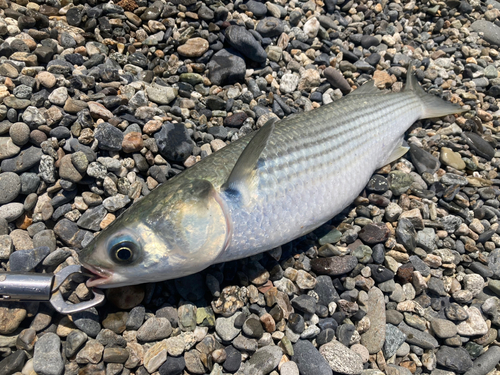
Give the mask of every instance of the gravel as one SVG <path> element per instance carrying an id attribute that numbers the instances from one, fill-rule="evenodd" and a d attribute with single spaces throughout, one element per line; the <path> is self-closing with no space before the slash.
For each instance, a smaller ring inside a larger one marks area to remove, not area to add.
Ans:
<path id="1" fill-rule="evenodd" d="M 169 2 L 134 0 L 59 3 L 54 1 L 0 3 L 0 271 L 51 273 L 78 262 L 78 251 L 141 197 L 194 164 L 263 125 L 270 118 L 282 118 L 336 101 L 373 78 L 377 87 L 400 92 L 411 59 L 417 59 L 416 76 L 424 88 L 468 109 L 463 115 L 419 121 L 405 134 L 410 153 L 375 172 L 361 195 L 340 214 L 305 237 L 248 259 L 213 266 L 187 278 L 109 291 L 105 305 L 66 317 L 56 313 L 49 304 L 0 302 L 0 373 L 76 374 L 290 374 L 450 374 L 485 375 L 499 363 L 498 337 L 500 325 L 499 132 L 500 70 L 500 5 L 496 0 L 479 1 L 377 3 L 327 0 L 323 2 L 249 1 L 206 2 L 191 0 Z M 75 304 L 92 296 L 79 277 L 61 287 L 65 298 Z"/>

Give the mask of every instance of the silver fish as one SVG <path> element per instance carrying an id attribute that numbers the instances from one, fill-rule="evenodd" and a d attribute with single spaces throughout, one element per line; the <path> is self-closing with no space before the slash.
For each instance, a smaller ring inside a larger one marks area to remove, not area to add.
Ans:
<path id="1" fill-rule="evenodd" d="M 274 248 L 312 231 L 343 210 L 358 196 L 375 170 L 402 156 L 408 148 L 401 146 L 405 131 L 418 119 L 439 117 L 464 111 L 459 107 L 425 92 L 412 74 L 408 71 L 406 87 L 401 93 L 386 93 L 377 89 L 371 81 L 340 100 L 313 110 L 273 123 L 268 123 L 259 130 L 227 146 L 165 183 L 135 204 L 91 242 L 80 254 L 81 263 L 96 275 L 86 283 L 90 287 L 108 288 L 171 279 L 195 273 L 213 264 L 246 257 Z"/>

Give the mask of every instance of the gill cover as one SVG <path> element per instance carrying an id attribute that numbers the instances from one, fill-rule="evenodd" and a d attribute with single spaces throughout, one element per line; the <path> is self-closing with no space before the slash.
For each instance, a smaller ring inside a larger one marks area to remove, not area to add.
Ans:
<path id="1" fill-rule="evenodd" d="M 172 226 L 166 233 L 160 234 L 165 237 L 168 248 L 176 248 L 195 264 L 201 261 L 205 265 L 201 269 L 211 264 L 226 247 L 230 239 L 231 233 L 227 211 L 224 203 L 220 198 L 218 193 L 210 182 L 206 180 L 196 179 L 183 184 L 172 199 L 173 205 L 169 208 L 168 219 Z M 175 196 L 183 197 L 177 200 Z"/>

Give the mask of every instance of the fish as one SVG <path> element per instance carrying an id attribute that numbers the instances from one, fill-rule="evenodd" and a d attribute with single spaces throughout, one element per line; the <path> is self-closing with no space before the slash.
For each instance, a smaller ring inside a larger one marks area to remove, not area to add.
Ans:
<path id="1" fill-rule="evenodd" d="M 269 121 L 258 130 L 228 145 L 169 180 L 136 202 L 81 250 L 79 257 L 81 264 L 95 276 L 86 281 L 89 287 L 112 288 L 179 278 L 198 272 L 214 264 L 245 258 L 277 247 L 302 236 L 319 227 L 350 205 L 363 189 L 376 170 L 400 158 L 408 149 L 403 142 L 405 131 L 419 119 L 435 118 L 463 112 L 463 108 L 424 91 L 409 67 L 404 90 L 398 93 L 379 90 L 371 80 L 337 101 L 275 122 Z"/>

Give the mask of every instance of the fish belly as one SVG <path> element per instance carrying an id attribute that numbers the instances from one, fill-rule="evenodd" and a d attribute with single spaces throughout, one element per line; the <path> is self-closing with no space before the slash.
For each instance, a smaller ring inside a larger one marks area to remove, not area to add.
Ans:
<path id="1" fill-rule="evenodd" d="M 338 214 L 354 200 L 366 185 L 374 171 L 385 164 L 384 162 L 400 143 L 405 131 L 422 115 L 422 103 L 412 92 L 392 94 L 352 95 L 311 112 L 306 112 L 279 122 L 262 154 L 255 177 L 258 181 L 252 191 L 252 199 L 245 203 L 228 196 L 224 198 L 229 208 L 232 226 L 232 237 L 228 247 L 219 260 L 226 261 L 250 256 L 286 243 L 311 231 Z"/>

